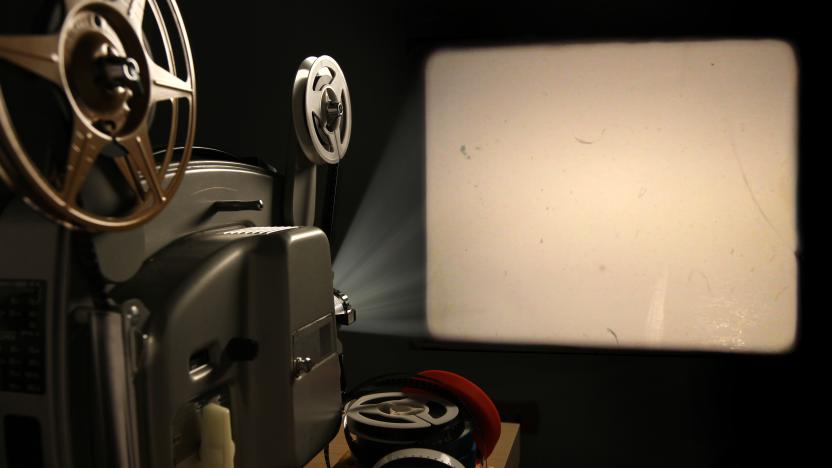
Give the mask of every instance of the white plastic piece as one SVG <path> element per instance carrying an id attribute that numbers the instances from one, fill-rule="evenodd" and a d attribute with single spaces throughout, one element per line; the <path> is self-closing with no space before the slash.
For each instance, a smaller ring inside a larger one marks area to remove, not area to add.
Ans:
<path id="1" fill-rule="evenodd" d="M 234 461 L 235 445 L 232 438 L 230 413 L 229 409 L 215 403 L 211 403 L 204 406 L 202 410 L 200 461 L 200 468 L 234 468 Z"/>

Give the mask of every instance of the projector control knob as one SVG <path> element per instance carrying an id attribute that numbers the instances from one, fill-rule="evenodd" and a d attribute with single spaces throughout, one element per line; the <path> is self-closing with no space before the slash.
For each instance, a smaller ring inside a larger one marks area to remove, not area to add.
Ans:
<path id="1" fill-rule="evenodd" d="M 335 318 L 338 324 L 343 325 L 349 325 L 356 321 L 357 315 L 357 311 L 349 302 L 349 296 L 336 289 L 335 289 L 333 294 Z"/>

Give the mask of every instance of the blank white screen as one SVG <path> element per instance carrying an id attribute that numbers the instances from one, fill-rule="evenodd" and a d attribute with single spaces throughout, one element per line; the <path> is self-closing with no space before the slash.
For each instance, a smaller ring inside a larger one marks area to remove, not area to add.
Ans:
<path id="1" fill-rule="evenodd" d="M 432 336 L 452 340 L 584 346 L 771 352 L 787 351 L 794 343 L 797 313 L 795 190 L 797 68 L 792 48 L 782 41 L 735 41 L 579 44 L 444 50 L 432 55 L 425 68 L 426 96 L 427 322 Z"/>

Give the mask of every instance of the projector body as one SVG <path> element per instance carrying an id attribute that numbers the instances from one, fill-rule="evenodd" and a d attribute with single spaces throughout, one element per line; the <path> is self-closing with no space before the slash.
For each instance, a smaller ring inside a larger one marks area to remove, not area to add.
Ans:
<path id="1" fill-rule="evenodd" d="M 331 56 L 306 57 L 286 92 L 291 92 L 294 142 L 277 149 L 286 165 L 278 170 L 256 161 L 249 165 L 222 151 L 195 146 L 197 100 L 195 68 L 183 19 L 175 0 L 132 2 L 84 0 L 45 5 L 47 15 L 15 10 L 16 23 L 33 21 L 31 31 L 0 29 L 0 468 L 165 468 L 230 468 L 293 467 L 305 464 L 333 438 L 340 424 L 343 385 L 337 327 L 356 318 L 344 294 L 334 291 L 327 223 L 334 205 L 334 176 L 323 193 L 325 214 L 317 212 L 317 166 L 337 166 L 349 146 L 352 113 L 345 75 Z"/>
<path id="2" fill-rule="evenodd" d="M 206 404 L 219 405 L 228 410 L 235 449 L 234 467 L 301 466 L 323 448 L 338 430 L 341 410 L 341 372 L 333 300 L 329 244 L 323 232 L 315 227 L 273 228 L 281 191 L 280 178 L 260 167 L 228 161 L 191 160 L 177 195 L 159 216 L 135 229 L 95 234 L 68 230 L 36 213 L 18 197 L 0 210 L 0 353 L 0 467 L 195 467 L 202 442 L 201 411 Z M 244 202 L 232 211 L 216 210 L 224 202 Z M 262 201 L 262 209 L 245 209 L 250 200 Z"/>

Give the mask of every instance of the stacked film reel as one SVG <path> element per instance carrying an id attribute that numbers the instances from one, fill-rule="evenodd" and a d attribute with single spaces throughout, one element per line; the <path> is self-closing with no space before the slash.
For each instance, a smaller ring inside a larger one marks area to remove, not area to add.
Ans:
<path id="1" fill-rule="evenodd" d="M 459 375 L 443 371 L 426 371 L 414 376 L 384 376 L 361 386 L 350 395 L 357 395 L 344 406 L 344 429 L 347 442 L 354 456 L 363 466 L 377 468 L 407 467 L 411 466 L 430 467 L 475 468 L 490 454 L 499 436 L 500 418 L 491 401 L 481 389 Z"/>
<path id="2" fill-rule="evenodd" d="M 436 395 L 399 392 L 369 393 L 349 403 L 346 409 L 346 429 L 350 435 L 347 439 L 353 453 L 361 460 L 372 463 L 374 467 L 395 466 L 394 462 L 415 456 L 421 459 L 435 461 L 441 465 L 461 468 L 472 465 L 475 453 L 475 446 L 470 425 L 457 405 Z M 468 466 L 458 459 L 469 461 Z M 443 461 L 451 463 L 442 465 Z"/>
<path id="3" fill-rule="evenodd" d="M 64 0 L 63 19 L 57 33 L 38 35 L 0 35 L 0 61 L 5 61 L 54 86 L 68 104 L 71 130 L 65 158 L 57 170 L 45 173 L 28 153 L 4 96 L 7 91 L 0 86 L 0 179 L 21 195 L 28 204 L 65 226 L 93 231 L 126 230 L 150 220 L 168 204 L 181 183 L 194 142 L 196 113 L 195 75 L 189 41 L 177 6 L 174 0 L 120 2 L 84 0 Z M 95 212 L 85 205 L 81 194 L 94 168 L 104 159 L 111 160 L 116 169 L 117 184 L 132 192 L 130 206 L 116 214 Z M 163 140 L 165 148 L 156 159 L 150 135 L 150 122 L 158 103 L 170 104 L 170 125 Z M 144 28 L 150 28 L 161 41 L 163 66 L 153 60 Z M 179 161 L 173 161 L 177 134 L 184 134 L 184 144 Z M 179 116 L 186 105 L 184 119 Z"/>

